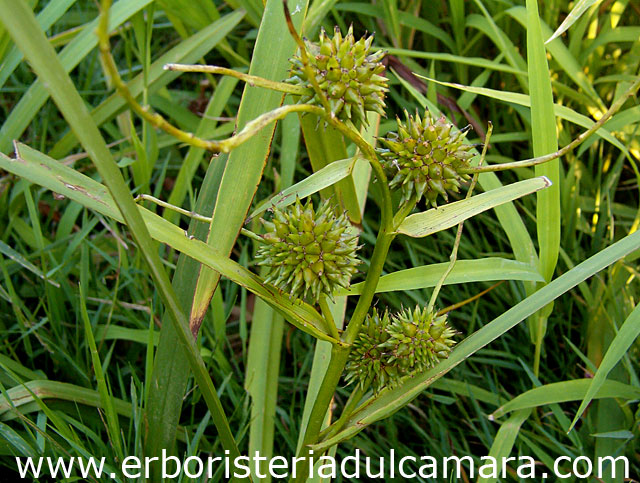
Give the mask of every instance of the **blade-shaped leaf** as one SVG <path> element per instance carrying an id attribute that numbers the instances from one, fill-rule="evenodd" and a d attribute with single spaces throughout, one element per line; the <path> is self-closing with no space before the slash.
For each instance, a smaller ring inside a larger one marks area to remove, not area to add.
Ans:
<path id="1" fill-rule="evenodd" d="M 552 183 L 545 177 L 539 177 L 518 182 L 474 196 L 470 198 L 451 203 L 419 213 L 408 216 L 399 227 L 397 232 L 413 237 L 424 237 L 454 226 L 471 217 L 495 207 L 548 187 Z"/>
<path id="2" fill-rule="evenodd" d="M 0 241 L 0 253 L 17 263 L 43 280 L 57 287 L 61 286 L 53 280 L 49 279 L 46 275 L 42 273 L 40 269 L 34 265 L 18 252 L 4 242 Z"/>
<path id="3" fill-rule="evenodd" d="M 627 318 L 611 343 L 594 376 L 590 381 L 591 382 L 572 423 L 570 430 L 575 425 L 577 421 L 603 385 L 607 380 L 607 376 L 625 355 L 634 342 L 640 335 L 640 306 L 637 306 Z"/>
<path id="4" fill-rule="evenodd" d="M 579 0 L 573 7 L 570 12 L 558 28 L 553 34 L 545 43 L 545 44 L 549 43 L 561 35 L 567 30 L 581 17 L 584 12 L 594 5 L 598 4 L 602 2 L 602 0 Z"/>
<path id="5" fill-rule="evenodd" d="M 218 198 L 212 215 L 208 243 L 216 250 L 225 255 L 230 253 L 246 216 L 261 178 L 263 169 L 269 153 L 276 124 L 272 124 L 231 152 L 219 187 Z M 284 17 L 283 4 L 280 0 L 267 0 L 254 50 L 249 73 L 271 80 L 279 81 L 286 77 L 289 66 L 289 57 L 295 52 L 295 43 L 288 31 Z M 283 101 L 283 94 L 247 85 L 242 96 L 237 119 L 237 130 L 241 130 L 246 124 L 260 115 L 278 107 Z M 202 267 L 198 279 L 190 320 L 192 331 L 201 324 L 219 280 L 219 274 L 206 267 Z M 301 27 L 307 8 L 308 0 L 295 0 L 288 3 L 292 13 L 292 20 L 296 28 Z"/>
<path id="6" fill-rule="evenodd" d="M 539 157 L 557 151 L 558 147 L 551 80 L 541 30 L 536 0 L 527 0 L 527 14 L 528 18 L 527 39 L 528 80 L 531 104 L 531 131 L 534 157 Z M 560 239 L 560 188 L 559 159 L 535 166 L 535 176 L 546 176 L 553 185 L 548 189 L 538 193 L 536 207 L 540 270 L 547 281 L 551 280 L 558 258 Z"/>
<path id="7" fill-rule="evenodd" d="M 489 453 L 489 456 L 494 458 L 497 463 L 497 473 L 501 475 L 505 463 L 504 459 L 510 456 L 515 441 L 522 425 L 531 414 L 531 410 L 521 410 L 514 413 L 507 421 L 503 422 L 495 437 Z M 494 483 L 498 481 L 498 478 L 488 477 L 479 477 L 476 483 Z"/>
<path id="8" fill-rule="evenodd" d="M 251 214 L 248 218 L 247 222 L 260 215 L 265 211 L 273 207 L 282 208 L 295 202 L 296 198 L 305 198 L 323 189 L 328 187 L 345 178 L 351 174 L 358 158 L 349 158 L 333 162 L 301 181 L 284 190 L 280 193 L 261 203 Z"/>
<path id="9" fill-rule="evenodd" d="M 481 259 L 469 260 L 458 260 L 445 281 L 446 285 L 472 282 L 506 280 L 516 280 L 540 282 L 544 280 L 536 268 L 518 261 L 495 257 Z M 376 288 L 376 293 L 395 291 L 404 291 L 432 287 L 436 285 L 449 266 L 450 262 L 445 262 L 402 270 L 385 275 L 381 277 Z M 352 286 L 347 290 L 338 291 L 336 295 L 359 295 L 365 283 L 361 282 Z"/>
<path id="10" fill-rule="evenodd" d="M 559 382 L 537 387 L 521 394 L 499 408 L 489 416 L 493 419 L 498 418 L 510 412 L 550 404 L 582 400 L 591 386 L 592 379 L 579 379 Z M 640 398 L 640 388 L 616 381 L 605 381 L 593 395 L 593 399 L 610 398 L 636 399 Z"/>

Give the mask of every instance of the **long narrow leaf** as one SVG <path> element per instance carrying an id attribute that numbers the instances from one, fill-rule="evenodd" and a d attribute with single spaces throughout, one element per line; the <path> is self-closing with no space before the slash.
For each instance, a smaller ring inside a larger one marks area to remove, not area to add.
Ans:
<path id="1" fill-rule="evenodd" d="M 398 228 L 397 232 L 413 237 L 424 237 L 454 226 L 471 217 L 495 207 L 548 187 L 552 184 L 544 177 L 525 180 L 477 195 L 470 198 L 447 204 L 441 207 L 431 209 L 425 212 L 409 215 Z"/>
<path id="2" fill-rule="evenodd" d="M 540 282 L 544 280 L 536 269 L 527 264 L 518 261 L 494 257 L 481 259 L 469 260 L 458 260 L 454 267 L 445 280 L 446 285 L 472 282 L 506 280 L 515 280 Z M 381 277 L 376 288 L 376 293 L 395 291 L 405 291 L 432 287 L 436 285 L 449 266 L 450 262 L 446 262 L 402 270 L 385 275 Z M 352 286 L 347 290 L 341 290 L 335 295 L 359 295 L 365 283 L 361 282 Z"/>
<path id="3" fill-rule="evenodd" d="M 606 353 L 599 366 L 591 382 L 571 425 L 570 430 L 572 429 L 582 414 L 606 381 L 609 374 L 625 355 L 634 342 L 640 335 L 640 306 L 637 306 L 625 321 L 608 348 Z"/>
<path id="4" fill-rule="evenodd" d="M 282 208 L 295 202 L 296 198 L 305 198 L 323 189 L 333 185 L 351 174 L 358 158 L 350 158 L 333 162 L 308 177 L 269 199 L 263 202 L 249 215 L 248 220 L 252 219 L 258 216 L 268 209 L 273 207 Z"/>
<path id="5" fill-rule="evenodd" d="M 510 412 L 550 404 L 582 400 L 591 386 L 591 379 L 577 379 L 540 386 L 521 394 L 499 408 L 490 416 L 493 420 Z M 636 399 L 640 398 L 640 388 L 616 381 L 605 381 L 593 395 L 593 399 L 610 398 Z"/>
<path id="6" fill-rule="evenodd" d="M 275 123 L 271 125 L 231 152 L 219 187 L 218 198 L 212 217 L 208 243 L 217 251 L 227 256 L 231 251 L 257 189 L 268 156 L 275 127 Z M 268 0 L 265 6 L 249 73 L 266 79 L 279 81 L 286 77 L 289 66 L 289 58 L 295 50 L 295 43 L 288 32 L 281 0 Z M 282 94 L 246 85 L 238 112 L 237 129 L 241 130 L 248 122 L 279 106 L 283 100 Z M 206 312 L 219 280 L 219 274 L 204 266 L 199 275 L 190 318 L 192 328 L 198 328 Z M 294 26 L 300 28 L 307 9 L 307 0 L 296 0 L 289 2 Z"/>

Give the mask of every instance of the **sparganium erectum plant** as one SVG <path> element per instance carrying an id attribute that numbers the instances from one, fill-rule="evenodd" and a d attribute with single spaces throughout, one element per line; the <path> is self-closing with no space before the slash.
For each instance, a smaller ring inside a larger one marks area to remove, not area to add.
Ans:
<path id="1" fill-rule="evenodd" d="M 411 116 L 405 110 L 405 121 L 397 119 L 397 129 L 378 139 L 379 147 L 375 147 L 375 136 L 366 139 L 360 130 L 372 114 L 386 116 L 385 96 L 388 90 L 388 82 L 382 62 L 384 51 L 373 47 L 373 35 L 355 40 L 352 27 L 344 37 L 337 27 L 331 39 L 322 29 L 317 43 L 299 37 L 285 4 L 287 26 L 299 49 L 290 60 L 289 77 L 278 82 L 214 66 L 169 66 L 170 70 L 199 71 L 231 75 L 254 85 L 283 92 L 293 96 L 294 102 L 258 116 L 230 138 L 220 141 L 201 140 L 167 125 L 160 117 L 139 106 L 135 110 L 150 122 L 188 143 L 215 151 L 231 151 L 274 122 L 291 114 L 318 116 L 315 135 L 320 139 L 326 126 L 334 127 L 369 164 L 379 187 L 380 225 L 372 255 L 364 270 L 365 279 L 355 305 L 343 330 L 339 331 L 325 297 L 345 294 L 356 271 L 357 227 L 353 227 L 340 207 L 340 197 L 325 199 L 316 211 L 310 199 L 304 205 L 298 198 L 299 191 L 308 195 L 330 187 L 336 180 L 322 182 L 324 176 L 330 179 L 331 164 L 317 172 L 312 190 L 308 180 L 290 187 L 289 202 L 280 205 L 263 223 L 263 235 L 242 231 L 259 243 L 255 260 L 263 270 L 263 283 L 289 298 L 294 306 L 320 305 L 324 323 L 313 325 L 313 331 L 298 318 L 295 326 L 315 335 L 321 331 L 325 340 L 331 341 L 328 366 L 323 369 L 303 434 L 299 456 L 309 456 L 312 447 L 323 451 L 358 432 L 344 429 L 357 408 L 372 405 L 387 392 L 396 390 L 401 398 L 404 384 L 448 360 L 456 341 L 446 315 L 435 312 L 434 303 L 440 289 L 455 263 L 463 221 L 474 213 L 465 209 L 477 202 L 470 197 L 479 173 L 545 163 L 574 148 L 603 124 L 623 104 L 620 100 L 584 135 L 555 154 L 518 163 L 482 166 L 487 147 L 486 141 L 479 163 L 473 164 L 474 147 L 466 141 L 467 128 L 458 129 L 441 114 L 429 111 Z M 449 222 L 441 223 L 442 229 L 459 224 L 450 264 L 440 277 L 428 306 L 409 309 L 393 314 L 372 309 L 378 284 L 391 243 L 400 232 L 413 236 L 422 236 L 415 227 L 415 220 L 428 225 L 438 210 L 412 214 L 422 199 L 434 207 L 448 203 L 450 193 L 457 193 L 464 182 L 470 180 L 470 188 L 460 208 L 451 212 Z M 339 418 L 326 428 L 326 413 L 343 377 L 354 389 Z M 515 196 L 510 194 L 485 206 L 483 210 L 549 186 L 548 179 L 541 177 L 527 180 Z M 107 68 L 114 66 L 105 47 L 102 52 Z M 122 83 L 114 82 L 115 86 L 132 102 Z M 306 458 L 298 474 L 305 475 L 310 461 Z M 392 191 L 399 191 L 399 205 L 393 205 Z M 118 72 L 111 68 L 110 75 L 118 79 Z M 271 303 L 263 292 L 254 291 Z M 631 95 L 637 85 L 625 94 Z M 231 272 L 227 277 L 237 280 Z"/>
<path id="2" fill-rule="evenodd" d="M 226 226 L 231 242 L 220 251 L 210 237 L 205 244 L 169 221 L 139 209 L 127 195 L 130 191 L 97 128 L 83 137 L 80 119 L 92 119 L 78 94 L 61 81 L 67 73 L 61 65 L 48 62 L 55 53 L 44 35 L 32 42 L 38 46 L 24 53 L 53 95 L 88 152 L 101 154 L 94 160 L 108 189 L 62 163 L 49 163 L 43 154 L 23 172 L 31 151 L 23 146 L 19 161 L 1 158 L 2 168 L 39 183 L 139 231 L 135 240 L 148 241 L 151 236 L 198 261 L 198 284 L 206 268 L 257 295 L 269 314 L 269 324 L 276 325 L 275 311 L 300 330 L 322 341 L 313 373 L 315 378 L 301 432 L 298 456 L 319 455 L 379 419 L 393 413 L 461 361 L 552 301 L 530 292 L 539 308 L 520 311 L 518 320 L 496 332 L 476 334 L 473 340 L 463 341 L 449 323 L 448 315 L 433 309 L 440 289 L 454 266 L 464 219 L 550 186 L 549 178 L 539 176 L 501 187 L 471 197 L 479 173 L 539 165 L 563 156 L 603 126 L 638 88 L 640 80 L 632 84 L 590 128 L 560 150 L 530 160 L 484 167 L 488 138 L 480 156 L 466 139 L 467 128 L 460 129 L 433 108 L 412 116 L 407 113 L 387 135 L 378 138 L 378 119 L 387 115 L 385 99 L 390 83 L 382 61 L 385 53 L 373 44 L 373 36 L 355 37 L 351 27 L 344 37 L 337 27 L 332 38 L 321 29 L 317 42 L 301 39 L 287 8 L 271 0 L 265 3 L 265 18 L 280 19 L 282 24 L 260 25 L 279 34 L 290 32 L 295 42 L 280 60 L 283 68 L 244 71 L 214 66 L 167 66 L 171 70 L 230 75 L 255 87 L 276 91 L 275 100 L 263 111 L 247 117 L 238 115 L 240 126 L 226 139 L 202 139 L 178 128 L 137 100 L 136 82 L 124 83 L 111 54 L 108 18 L 111 0 L 103 0 L 98 31 L 100 53 L 107 76 L 131 109 L 145 121 L 145 127 L 161 129 L 186 144 L 214 152 L 231 152 L 221 175 L 205 179 L 221 179 L 205 204 L 223 219 L 224 199 L 239 182 L 226 169 L 244 169 L 246 160 L 232 157 L 243 144 L 262 143 L 258 149 L 241 153 L 252 157 L 255 182 L 242 187 L 244 196 L 228 197 L 241 206 Z M 458 226 L 450 263 L 435 268 L 436 277 L 419 288 L 434 288 L 430 302 L 394 313 L 375 309 L 382 274 L 392 242 L 399 236 L 422 237 Z M 315 132 L 304 132 L 307 150 L 327 164 L 305 179 L 286 188 L 286 196 L 250 230 L 243 227 L 273 142 L 274 123 L 294 114 L 318 118 Z M 234 456 L 240 451 L 194 337 L 198 333 L 180 310 L 154 244 L 141 242 L 169 315 L 162 329 L 177 332 L 186 360 L 181 369 L 190 367 L 216 426 L 222 447 Z M 171 366 L 176 344 L 158 345 L 155 381 L 173 378 L 173 392 L 149 386 L 149 408 L 177 408 L 170 425 L 152 427 L 145 443 L 150 457 L 158 456 L 154 433 L 169 447 L 174 445 L 188 372 Z M 230 257 L 238 232 L 256 242 L 254 260 L 244 266 Z M 188 305 L 208 308 L 216 283 L 209 289 L 197 285 Z M 361 210 L 365 202 L 377 204 L 375 223 L 361 222 L 347 210 Z M 0 0 L 3 14 L 18 9 L 17 23 L 33 13 L 24 3 Z M 214 226 L 213 218 L 175 207 L 144 194 L 138 198 L 151 200 Z M 371 245 L 361 262 L 357 255 L 359 233 L 364 228 L 363 242 Z M 42 166 L 59 171 L 59 176 L 35 175 Z M 298 481 L 306 480 L 308 459 L 298 469 Z M 369 171 L 377 189 L 367 201 Z M 113 438 L 118 439 L 118 414 L 112 413 Z M 22 35 L 25 29 L 6 24 L 12 36 Z M 252 104 L 243 97 L 239 109 L 245 114 Z M 351 393 L 344 406 L 338 396 L 343 390 Z M 540 275 L 535 267 L 527 266 L 526 274 Z M 423 200 L 431 207 L 424 212 L 417 208 Z M 253 318 L 252 330 L 264 327 Z M 350 281 L 357 276 L 363 279 L 354 287 Z M 469 181 L 467 194 L 457 193 Z M 531 286 L 546 279 L 533 277 Z M 262 440 L 263 432 L 248 439 Z M 211 166 L 224 161 L 213 157 Z M 158 417 L 149 409 L 146 418 Z M 274 71 L 279 78 L 265 78 Z M 585 279 L 576 277 L 574 286 Z M 529 258 L 537 263 L 536 252 Z"/>

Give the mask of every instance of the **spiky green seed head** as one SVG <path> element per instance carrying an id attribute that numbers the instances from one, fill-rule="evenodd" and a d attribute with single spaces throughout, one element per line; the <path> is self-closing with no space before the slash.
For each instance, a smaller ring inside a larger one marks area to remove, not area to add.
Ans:
<path id="1" fill-rule="evenodd" d="M 309 60 L 309 66 L 320 88 L 324 92 L 333 114 L 339 119 L 356 127 L 367 123 L 366 112 L 373 111 L 385 116 L 384 96 L 388 90 L 386 77 L 382 75 L 385 68 L 381 61 L 386 52 L 380 50 L 371 52 L 373 36 L 363 37 L 356 42 L 351 26 L 346 36 L 342 36 L 340 29 L 336 26 L 333 38 L 329 38 L 322 28 L 317 44 L 305 39 L 306 53 Z M 299 102 L 322 106 L 322 102 L 313 88 L 301 56 L 297 55 L 291 59 L 292 67 L 290 76 L 287 82 L 310 89 L 310 93 L 301 97 Z"/>
<path id="2" fill-rule="evenodd" d="M 348 383 L 357 382 L 363 390 L 370 386 L 376 394 L 384 387 L 393 387 L 404 377 L 417 372 L 422 372 L 436 365 L 439 361 L 447 358 L 455 342 L 452 337 L 457 333 L 447 323 L 446 315 L 439 316 L 426 308 L 416 307 L 413 311 L 408 309 L 392 316 L 386 313 L 381 317 L 374 308 L 374 313 L 366 318 L 361 331 L 355 341 L 346 366 L 346 379 Z"/>
<path id="3" fill-rule="evenodd" d="M 304 204 L 297 198 L 295 203 L 282 209 L 274 208 L 272 221 L 261 220 L 267 232 L 262 236 L 264 243 L 258 250 L 256 256 L 259 265 L 270 267 L 264 281 L 271 284 L 295 297 L 304 299 L 312 303 L 317 302 L 322 295 L 331 296 L 338 287 L 348 287 L 352 276 L 356 273 L 356 266 L 360 263 L 355 253 L 358 248 L 357 239 L 345 214 L 337 214 L 332 204 L 325 202 L 316 212 L 310 199 Z"/>
<path id="4" fill-rule="evenodd" d="M 386 331 L 386 327 L 391 324 L 390 316 L 386 310 L 382 315 L 374 308 L 372 314 L 367 315 L 360 332 L 354 343 L 345 368 L 347 384 L 356 383 L 363 389 L 370 387 L 377 393 L 384 387 L 391 384 L 398 377 L 396 364 L 390 363 L 383 350 L 380 346 L 388 340 L 390 336 Z"/>
<path id="5" fill-rule="evenodd" d="M 390 189 L 401 189 L 402 201 L 408 200 L 415 195 L 418 201 L 424 196 L 431 205 L 436 206 L 439 195 L 448 200 L 447 192 L 457 192 L 461 183 L 471 178 L 461 170 L 469 167 L 469 160 L 473 155 L 469 152 L 471 146 L 463 143 L 468 129 L 454 131 L 454 125 L 448 122 L 444 116 L 435 120 L 427 110 L 422 118 L 417 114 L 411 117 L 405 109 L 406 123 L 397 118 L 398 130 L 380 139 L 382 147 L 377 149 L 390 182 Z"/>
<path id="6" fill-rule="evenodd" d="M 438 316 L 436 312 L 416 306 L 415 310 L 407 309 L 395 315 L 386 330 L 389 335 L 389 339 L 381 345 L 391 361 L 396 362 L 404 372 L 423 371 L 436 365 L 440 360 L 448 358 L 451 348 L 456 342 L 452 339 L 456 332 L 447 325 L 447 315 Z"/>

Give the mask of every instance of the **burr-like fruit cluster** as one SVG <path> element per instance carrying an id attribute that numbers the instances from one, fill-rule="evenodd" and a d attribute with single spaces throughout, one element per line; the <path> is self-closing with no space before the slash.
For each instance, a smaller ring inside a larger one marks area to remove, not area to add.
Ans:
<path id="1" fill-rule="evenodd" d="M 304 205 L 298 198 L 295 203 L 282 209 L 274 208 L 272 221 L 263 221 L 266 231 L 262 238 L 264 243 L 258 250 L 256 257 L 259 265 L 269 267 L 265 282 L 270 283 L 294 297 L 301 298 L 314 303 L 323 295 L 331 296 L 338 287 L 348 287 L 359 261 L 355 253 L 358 248 L 357 239 L 345 214 L 337 214 L 332 204 L 325 202 L 316 212 L 310 199 Z"/>
<path id="2" fill-rule="evenodd" d="M 339 119 L 357 127 L 362 123 L 367 123 L 366 116 L 367 111 L 374 111 L 384 116 L 384 96 L 388 89 L 387 80 L 382 74 L 385 68 L 381 61 L 385 54 L 382 50 L 371 52 L 373 36 L 364 37 L 356 42 L 351 27 L 344 38 L 337 26 L 333 38 L 329 38 L 322 29 L 317 44 L 304 39 L 309 64 L 309 68 L 321 90 L 327 98 L 332 113 Z M 299 102 L 315 105 L 322 105 L 322 101 L 314 90 L 301 56 L 299 55 L 291 59 L 292 67 L 290 77 L 287 82 L 309 88 L 309 94 L 302 96 Z"/>
<path id="3" fill-rule="evenodd" d="M 437 200 L 440 195 L 447 201 L 447 191 L 457 192 L 461 182 L 469 179 L 469 175 L 464 173 L 464 169 L 469 167 L 470 152 L 471 146 L 463 143 L 468 129 L 454 131 L 454 126 L 443 116 L 435 120 L 427 110 L 422 118 L 416 113 L 415 117 L 411 116 L 405 110 L 406 122 L 397 119 L 398 130 L 380 139 L 382 147 L 377 149 L 390 180 L 390 188 L 401 189 L 403 201 L 415 196 L 418 201 L 424 196 L 433 206 L 437 206 Z"/>
<path id="4" fill-rule="evenodd" d="M 455 342 L 452 337 L 457 333 L 447 325 L 447 315 L 440 316 L 426 308 L 416 307 L 413 311 L 408 309 L 391 316 L 386 311 L 382 316 L 374 309 L 372 315 L 368 315 L 350 353 L 346 369 L 346 379 L 348 383 L 354 382 L 360 385 L 362 389 L 372 388 L 376 394 L 385 387 L 393 387 L 402 377 L 418 372 L 424 371 L 436 365 L 440 360 L 448 358 L 450 351 Z"/>

